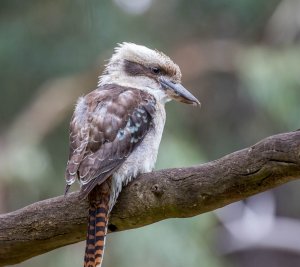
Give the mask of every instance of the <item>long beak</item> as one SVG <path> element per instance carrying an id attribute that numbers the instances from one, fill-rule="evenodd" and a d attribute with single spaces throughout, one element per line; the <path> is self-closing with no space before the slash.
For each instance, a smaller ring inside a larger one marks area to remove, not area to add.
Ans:
<path id="1" fill-rule="evenodd" d="M 173 99 L 187 104 L 199 105 L 200 106 L 201 104 L 197 98 L 195 97 L 186 89 L 179 83 L 175 83 L 164 77 L 161 77 L 160 80 L 159 80 L 163 88 L 164 89 L 165 89 L 167 94 Z"/>

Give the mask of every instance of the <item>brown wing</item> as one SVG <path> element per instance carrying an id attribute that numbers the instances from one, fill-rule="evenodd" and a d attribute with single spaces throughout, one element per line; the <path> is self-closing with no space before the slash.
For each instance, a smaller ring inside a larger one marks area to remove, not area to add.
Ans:
<path id="1" fill-rule="evenodd" d="M 84 195 L 88 194 L 96 184 L 100 184 L 110 176 L 124 161 L 143 139 L 145 135 L 151 128 L 156 104 L 155 99 L 151 95 L 136 89 L 121 87 L 117 85 L 107 85 L 100 89 L 93 91 L 84 98 L 79 101 L 71 122 L 70 131 L 70 154 L 66 172 L 66 180 L 68 185 L 72 184 L 77 178 L 81 182 Z"/>

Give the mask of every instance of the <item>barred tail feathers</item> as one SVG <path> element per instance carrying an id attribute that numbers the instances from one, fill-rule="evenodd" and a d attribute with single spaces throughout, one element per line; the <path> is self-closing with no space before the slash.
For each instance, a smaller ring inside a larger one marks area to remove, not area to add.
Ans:
<path id="1" fill-rule="evenodd" d="M 105 245 L 105 242 L 108 222 L 109 198 L 102 199 L 97 201 L 90 201 L 89 216 L 88 229 L 87 234 L 85 254 L 84 261 L 84 267 L 100 267 L 102 263 Z"/>

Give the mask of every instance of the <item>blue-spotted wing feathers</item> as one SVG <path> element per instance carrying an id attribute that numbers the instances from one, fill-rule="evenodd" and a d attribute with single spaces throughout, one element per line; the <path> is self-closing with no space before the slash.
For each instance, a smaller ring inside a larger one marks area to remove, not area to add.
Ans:
<path id="1" fill-rule="evenodd" d="M 123 87 L 111 84 L 96 90 L 79 100 L 70 125 L 70 153 L 66 171 L 66 180 L 68 185 L 72 184 L 77 178 L 82 185 L 82 190 L 85 196 L 93 189 L 95 185 L 100 184 L 116 171 L 119 167 L 130 154 L 139 144 L 152 126 L 156 103 L 154 97 L 147 93 L 136 89 Z"/>

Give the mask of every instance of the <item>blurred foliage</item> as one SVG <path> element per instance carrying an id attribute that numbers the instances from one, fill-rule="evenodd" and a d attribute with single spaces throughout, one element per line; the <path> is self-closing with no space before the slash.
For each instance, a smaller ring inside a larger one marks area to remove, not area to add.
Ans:
<path id="1" fill-rule="evenodd" d="M 159 1 L 149 0 L 133 1 L 125 0 L 103 1 L 55 0 L 35 1 L 2 0 L 0 6 L 0 153 L 0 212 L 8 212 L 39 200 L 62 194 L 64 189 L 64 171 L 68 150 L 68 124 L 76 98 L 95 88 L 98 76 L 117 42 L 131 41 L 162 50 L 182 66 L 183 82 L 202 102 L 202 109 L 172 103 L 167 105 L 167 121 L 156 168 L 189 166 L 208 161 L 249 145 L 268 135 L 299 128 L 299 44 L 300 28 L 295 16 L 298 7 L 293 0 L 243 0 L 220 1 L 216 0 L 173 0 Z M 109 235 L 104 266 L 247 266 L 251 266 L 253 258 L 246 252 L 228 257 L 219 255 L 216 249 L 214 230 L 217 221 L 211 213 L 190 219 L 172 219 L 140 229 Z M 84 244 L 80 243 L 53 251 L 22 263 L 17 266 L 81 266 Z M 274 190 L 280 215 L 300 217 L 300 213 L 297 208 L 299 184 L 295 183 Z M 255 266 L 269 266 L 272 258 L 282 254 L 274 252 L 269 256 L 256 259 Z M 281 28 L 288 28 L 288 33 L 282 37 Z M 63 110 L 59 105 L 59 100 L 67 104 Z M 285 256 L 285 266 L 292 266 Z M 71 83 L 75 91 L 66 90 Z"/>
<path id="2" fill-rule="evenodd" d="M 241 75 L 248 90 L 257 103 L 266 109 L 272 119 L 278 121 L 283 127 L 282 131 L 287 130 L 294 130 L 300 122 L 299 106 L 300 92 L 300 77 L 299 75 L 300 47 L 291 47 L 288 49 L 283 49 L 276 51 L 265 48 L 255 48 L 249 51 L 244 57 L 241 68 Z"/>

